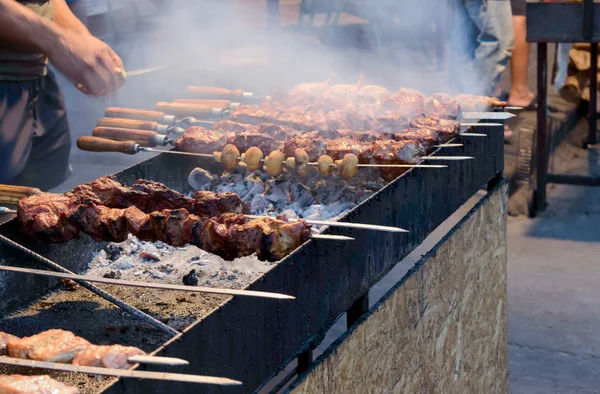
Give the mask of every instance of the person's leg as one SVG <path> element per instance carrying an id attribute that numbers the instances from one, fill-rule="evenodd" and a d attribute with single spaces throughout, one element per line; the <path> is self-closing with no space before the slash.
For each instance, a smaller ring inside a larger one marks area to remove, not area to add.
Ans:
<path id="1" fill-rule="evenodd" d="M 448 54 L 449 66 L 449 77 L 453 89 L 453 93 L 458 94 L 467 93 L 474 80 L 478 79 L 475 75 L 477 69 L 474 63 L 474 54 L 477 34 L 475 26 L 472 20 L 470 19 L 466 9 L 464 0 L 456 0 L 451 2 L 453 6 L 449 10 L 450 16 L 449 20 L 450 36 L 450 49 Z"/>
<path id="2" fill-rule="evenodd" d="M 485 95 L 492 95 L 502 73 L 506 69 L 513 45 L 514 40 L 512 22 L 512 15 L 510 2 L 504 1 L 465 0 L 466 8 L 469 16 L 478 29 L 477 44 L 474 54 L 475 60 L 480 70 L 480 77 L 478 94 Z"/>
<path id="3" fill-rule="evenodd" d="M 49 69 L 47 75 L 41 79 L 39 94 L 35 106 L 35 134 L 32 140 L 29 159 L 22 173 L 14 180 L 14 184 L 35 186 L 43 190 L 47 190 L 57 186 L 68 178 L 72 172 L 69 163 L 69 159 L 71 144 L 69 129 L 63 97 L 53 72 Z"/>
<path id="4" fill-rule="evenodd" d="M 1 81 L 0 86 L 0 183 L 7 184 L 15 184 L 14 181 L 24 169 L 30 154 L 34 127 L 33 116 L 32 89 L 33 82 L 15 82 Z"/>
<path id="5" fill-rule="evenodd" d="M 527 80 L 530 50 L 530 46 L 526 41 L 526 27 L 525 4 L 525 0 L 513 0 L 514 47 L 511 60 L 511 84 L 510 95 L 508 99 L 509 104 L 516 106 L 528 107 L 535 98 L 535 94 L 530 90 Z"/>

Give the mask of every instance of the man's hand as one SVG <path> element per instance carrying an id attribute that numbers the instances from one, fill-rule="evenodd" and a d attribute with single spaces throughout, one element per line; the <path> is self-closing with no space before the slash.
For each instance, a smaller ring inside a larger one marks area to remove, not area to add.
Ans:
<path id="1" fill-rule="evenodd" d="M 60 38 L 47 54 L 54 65 L 69 78 L 76 82 L 79 89 L 85 93 L 97 96 L 104 96 L 118 89 L 124 81 L 118 76 L 123 70 L 122 61 L 116 53 L 104 42 L 90 35 L 72 31 L 64 31 Z"/>

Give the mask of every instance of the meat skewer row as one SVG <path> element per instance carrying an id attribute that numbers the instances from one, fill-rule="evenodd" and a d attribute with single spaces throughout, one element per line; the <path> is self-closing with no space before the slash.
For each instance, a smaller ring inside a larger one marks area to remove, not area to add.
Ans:
<path id="1" fill-rule="evenodd" d="M 8 355 L 9 357 L 42 361 L 69 363 L 77 365 L 122 369 L 127 369 L 137 363 L 142 364 L 165 365 L 189 365 L 188 361 L 177 358 L 148 356 L 145 352 L 137 348 L 118 345 L 104 346 L 96 346 L 68 331 L 52 329 L 29 337 L 19 338 L 8 333 L 0 332 L 0 356 Z"/>
<path id="2" fill-rule="evenodd" d="M 338 169 L 343 180 L 348 180 L 354 177 L 359 167 L 379 168 L 382 173 L 386 169 L 404 169 L 403 172 L 410 168 L 445 168 L 447 165 L 431 165 L 417 164 L 422 160 L 457 160 L 472 159 L 472 157 L 460 156 L 425 156 L 425 152 L 421 145 L 414 141 L 383 141 L 379 144 L 367 145 L 363 152 L 369 152 L 369 146 L 376 148 L 376 152 L 373 156 L 375 163 L 359 164 L 358 155 L 351 153 L 346 154 L 340 159 L 334 160 L 330 155 L 322 155 L 317 162 L 308 162 L 308 155 L 304 149 L 298 148 L 294 151 L 294 156 L 286 158 L 282 151 L 274 151 L 265 157 L 260 149 L 251 146 L 242 156 L 236 146 L 229 144 L 224 147 L 222 151 L 209 154 L 157 150 L 150 148 L 140 147 L 135 141 L 115 141 L 94 137 L 80 137 L 77 142 L 78 147 L 83 150 L 99 152 L 119 152 L 129 154 L 134 154 L 140 152 L 151 152 L 209 157 L 222 164 L 225 170 L 234 171 L 240 162 L 244 162 L 250 171 L 256 171 L 264 165 L 269 175 L 276 176 L 282 173 L 284 168 L 294 169 L 297 175 L 301 177 L 308 175 L 308 166 L 317 166 L 321 175 L 328 176 L 332 174 L 334 169 Z M 405 154 L 401 146 L 410 146 L 409 150 L 419 152 L 410 156 L 414 164 L 402 158 Z M 401 175 L 400 173 L 394 176 L 384 176 L 385 180 L 390 181 Z"/>
<path id="3" fill-rule="evenodd" d="M 124 186 L 113 176 L 106 176 L 76 187 L 65 195 L 69 200 L 56 198 L 56 201 L 63 200 L 74 206 L 83 203 L 102 205 L 112 208 L 126 208 L 133 206 L 147 213 L 159 210 L 183 208 L 199 216 L 215 217 L 225 213 L 240 213 L 249 218 L 250 209 L 249 205 L 243 201 L 238 194 L 232 192 L 216 193 L 209 191 L 198 191 L 190 198 L 158 182 L 139 179 L 130 187 Z M 350 227 L 391 232 L 406 232 L 406 230 L 396 227 L 372 225 L 357 223 L 345 223 L 330 221 L 320 221 L 314 224 L 323 224 L 341 227 Z M 22 197 L 40 193 L 36 188 L 31 191 L 23 190 L 21 194 Z M 45 220 L 40 227 L 36 228 L 35 232 L 51 235 L 44 229 Z M 28 226 L 36 224 L 36 217 L 29 217 L 25 222 Z M 34 208 L 26 207 L 23 212 L 31 212 L 35 215 L 39 210 Z M 7 210 L 0 206 L 0 212 L 9 212 Z M 13 187 L 17 190 L 25 189 L 21 187 Z M 3 186 L 8 190 L 13 186 Z M 44 212 L 42 207 L 40 212 Z"/>
<path id="4" fill-rule="evenodd" d="M 283 216 L 276 219 L 267 218 L 255 219 L 246 218 L 244 214 L 225 213 L 217 217 L 200 216 L 192 214 L 184 208 L 169 208 L 147 214 L 131 203 L 127 208 L 112 208 L 77 197 L 48 193 L 39 193 L 20 200 L 17 212 L 23 232 L 32 236 L 44 238 L 54 242 L 62 242 L 79 236 L 80 232 L 85 232 L 96 240 L 120 242 L 125 241 L 129 232 L 145 241 L 161 241 L 174 246 L 183 246 L 188 242 L 228 260 L 257 253 L 259 258 L 271 261 L 280 260 L 311 237 L 309 224 L 302 220 L 290 222 Z M 348 240 L 353 238 L 338 236 L 312 235 L 313 238 L 321 237 L 329 239 Z"/>

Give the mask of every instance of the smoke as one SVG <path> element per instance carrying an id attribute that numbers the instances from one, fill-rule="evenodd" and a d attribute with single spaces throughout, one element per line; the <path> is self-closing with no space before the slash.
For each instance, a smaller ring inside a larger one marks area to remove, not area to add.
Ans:
<path id="1" fill-rule="evenodd" d="M 150 98 L 160 101 L 184 97 L 186 84 L 207 85 L 231 88 L 241 88 L 261 94 L 269 94 L 276 90 L 286 90 L 301 82 L 322 81 L 333 75 L 335 83 L 355 83 L 361 73 L 365 75 L 367 84 L 379 84 L 393 91 L 401 87 L 407 87 L 419 90 L 426 94 L 438 92 L 456 93 L 465 89 L 456 89 L 456 80 L 478 93 L 488 89 L 482 85 L 483 76 L 465 65 L 449 72 L 448 61 L 450 36 L 467 52 L 474 37 L 460 26 L 452 23 L 452 8 L 443 1 L 435 0 L 374 2 L 365 2 L 368 7 L 354 9 L 351 14 L 342 18 L 343 26 L 321 27 L 325 14 L 317 14 L 316 28 L 295 26 L 294 9 L 284 1 L 280 8 L 282 27 L 273 29 L 267 27 L 269 18 L 266 2 L 199 0 L 197 1 L 155 2 L 160 22 L 134 34 L 143 36 L 141 47 L 139 36 L 135 44 L 121 46 L 120 52 L 128 69 L 142 68 L 169 62 L 168 68 L 136 88 L 146 100 Z M 143 48 L 144 56 L 134 55 Z M 145 7 L 140 0 L 137 8 Z"/>

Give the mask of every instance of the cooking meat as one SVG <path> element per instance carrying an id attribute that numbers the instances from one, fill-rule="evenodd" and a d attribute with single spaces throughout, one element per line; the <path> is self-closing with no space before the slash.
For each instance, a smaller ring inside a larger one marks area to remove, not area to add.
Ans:
<path id="1" fill-rule="evenodd" d="M 107 368 L 120 369 L 127 369 L 134 365 L 128 362 L 128 359 L 133 356 L 141 355 L 145 355 L 145 352 L 137 348 L 118 345 L 106 346 L 101 346 L 91 345 L 86 347 L 82 350 L 75 354 L 72 364 L 75 365 Z"/>
<path id="2" fill-rule="evenodd" d="M 184 245 L 191 240 L 184 232 L 184 222 L 190 215 L 188 211 L 184 209 L 174 209 L 172 210 L 166 209 L 161 211 L 156 211 L 149 214 L 150 219 L 154 231 L 154 235 L 153 239 L 145 239 L 148 241 L 161 241 L 169 245 L 178 247 Z"/>
<path id="3" fill-rule="evenodd" d="M 415 128 L 423 128 L 435 131 L 438 135 L 440 139 L 440 142 L 444 143 L 455 137 L 460 132 L 460 122 L 441 118 L 436 116 L 430 116 L 420 115 L 412 119 L 410 125 Z"/>
<path id="4" fill-rule="evenodd" d="M 32 376 L 16 375 L 0 375 L 0 394 L 78 394 L 79 392 L 77 388 L 68 386 L 51 378 L 47 375 L 36 375 Z"/>
<path id="5" fill-rule="evenodd" d="M 455 100 L 459 102 L 462 111 L 471 112 L 481 112 L 490 110 L 492 108 L 499 108 L 504 107 L 507 105 L 506 101 L 501 101 L 494 97 L 479 96 L 471 95 L 463 94 L 465 95 L 459 95 L 455 97 Z"/>
<path id="6" fill-rule="evenodd" d="M 420 93 L 407 90 L 401 90 L 395 94 L 381 100 L 378 109 L 380 113 L 384 113 L 387 111 L 391 111 L 392 113 L 396 113 L 408 115 L 415 115 L 420 113 L 423 111 L 424 99 Z"/>
<path id="7" fill-rule="evenodd" d="M 329 130 L 347 129 L 354 130 L 368 130 L 372 128 L 373 122 L 372 118 L 364 115 L 354 108 L 350 109 L 341 109 L 330 111 L 325 115 L 327 128 Z"/>
<path id="8" fill-rule="evenodd" d="M 321 155 L 325 154 L 327 146 L 325 142 L 311 133 L 308 133 L 304 135 L 298 135 L 291 138 L 284 142 L 283 148 L 283 152 L 286 157 L 294 157 L 294 153 L 297 148 L 300 148 L 305 150 L 309 157 L 309 161 L 313 162 L 317 160 Z"/>
<path id="9" fill-rule="evenodd" d="M 96 180 L 77 186 L 71 191 L 65 194 L 72 198 L 72 203 L 99 204 L 112 208 L 126 208 L 132 205 L 139 205 L 138 199 L 144 199 L 145 196 L 141 193 L 125 186 L 118 181 L 116 177 L 111 175 L 98 178 Z"/>
<path id="10" fill-rule="evenodd" d="M 22 231 L 28 234 L 34 234 L 44 240 L 55 242 L 63 242 L 79 236 L 80 231 L 76 224 L 71 221 L 68 216 L 70 212 L 74 208 L 69 197 L 60 194 L 46 193 L 38 193 L 24 198 L 19 201 L 17 209 L 17 214 L 21 225 Z"/>
<path id="11" fill-rule="evenodd" d="M 321 98 L 325 92 L 331 85 L 331 77 L 323 82 L 318 82 L 304 83 L 297 85 L 288 92 L 289 96 L 298 96 L 310 98 L 315 99 Z"/>
<path id="12" fill-rule="evenodd" d="M 8 341 L 15 341 L 19 340 L 19 338 L 10 334 L 2 332 L 0 332 L 0 356 L 3 356 L 7 354 L 7 349 L 6 345 Z"/>
<path id="13" fill-rule="evenodd" d="M 378 164 L 417 164 L 422 156 L 426 153 L 424 148 L 417 141 L 399 141 L 391 143 L 388 141 L 375 141 L 371 149 L 371 155 L 370 162 Z M 408 168 L 392 168 L 380 167 L 379 170 L 383 179 L 390 182 L 408 170 Z"/>
<path id="14" fill-rule="evenodd" d="M 234 135 L 230 135 L 227 140 L 227 144 L 232 144 L 242 153 L 246 152 L 251 147 L 256 147 L 262 151 L 264 156 L 266 156 L 273 151 L 279 149 L 281 143 L 271 136 L 270 135 L 256 132 L 242 132 Z"/>
<path id="15" fill-rule="evenodd" d="M 69 214 L 69 219 L 74 222 L 77 222 L 83 231 L 95 240 L 100 241 L 107 240 L 115 242 L 122 242 L 126 240 L 128 235 L 128 228 L 126 214 L 125 216 L 126 209 L 116 208 L 111 208 L 101 205 L 87 203 L 78 205 L 76 209 Z"/>
<path id="16" fill-rule="evenodd" d="M 265 100 L 258 106 L 252 106 L 248 105 L 235 107 L 230 117 L 232 121 L 243 123 L 258 125 L 262 123 L 278 123 L 277 120 L 282 111 L 276 108 L 274 104 L 269 100 Z"/>
<path id="17" fill-rule="evenodd" d="M 194 228 L 193 233 L 194 241 L 201 245 L 203 249 L 227 259 L 232 259 L 239 256 L 256 253 L 260 260 L 276 261 L 281 259 L 308 240 L 310 236 L 310 226 L 305 222 L 301 220 L 293 222 L 288 222 L 284 215 L 274 219 L 269 218 L 253 219 L 248 219 L 238 214 L 225 214 L 218 218 L 211 218 Z"/>
<path id="18" fill-rule="evenodd" d="M 362 142 L 349 138 L 340 138 L 328 141 L 327 142 L 327 154 L 334 160 L 341 160 L 346 154 L 351 153 L 359 157 L 372 145 L 368 142 Z"/>
<path id="19" fill-rule="evenodd" d="M 323 110 L 309 110 L 305 107 L 299 106 L 295 106 L 289 108 L 278 116 L 277 123 L 295 128 L 299 130 L 311 131 L 312 130 L 317 130 L 325 127 L 326 119 Z"/>
<path id="20" fill-rule="evenodd" d="M 226 136 L 222 133 L 218 131 L 205 129 L 201 127 L 190 127 L 185 132 L 183 136 L 177 140 L 176 146 L 178 150 L 188 152 L 196 153 L 211 154 L 216 151 L 221 151 L 226 143 Z"/>
<path id="21" fill-rule="evenodd" d="M 190 210 L 195 202 L 192 199 L 185 196 L 179 192 L 169 188 L 165 185 L 161 183 L 142 179 L 138 179 L 131 187 L 132 190 L 140 192 L 146 197 L 144 203 L 133 204 L 145 212 L 150 212 L 168 209 L 184 208 Z"/>
<path id="22" fill-rule="evenodd" d="M 195 204 L 192 213 L 201 216 L 214 217 L 219 216 L 225 213 L 237 213 L 250 214 L 250 207 L 248 203 L 243 202 L 238 194 L 232 192 L 216 193 L 209 191 L 196 191 L 194 195 Z"/>
<path id="23" fill-rule="evenodd" d="M 238 133 L 250 130 L 254 128 L 254 125 L 239 123 L 229 120 L 218 121 L 213 123 L 211 129 L 215 131 L 222 133 L 232 133 L 230 132 Z"/>
<path id="24" fill-rule="evenodd" d="M 461 109 L 458 101 L 454 99 L 450 96 L 446 94 L 435 94 L 425 99 L 423 107 L 424 107 L 424 113 L 431 115 L 435 115 L 441 118 L 455 120 L 460 118 L 461 113 Z"/>
<path id="25" fill-rule="evenodd" d="M 419 142 L 425 149 L 428 153 L 434 149 L 434 146 L 440 143 L 440 139 L 438 135 L 434 130 L 428 129 L 407 128 L 397 133 L 391 135 L 391 138 L 397 141 L 406 140 L 410 140 Z"/>
<path id="26" fill-rule="evenodd" d="M 70 363 L 74 357 L 75 353 L 90 345 L 90 343 L 84 339 L 76 336 L 71 332 L 57 329 L 53 329 L 28 337 L 20 339 L 11 339 L 7 341 L 7 348 L 9 356 L 17 358 L 44 361 L 64 363 Z"/>
<path id="27" fill-rule="evenodd" d="M 297 135 L 301 132 L 296 129 L 289 126 L 271 124 L 267 123 L 263 123 L 256 128 L 255 131 L 262 134 L 267 134 L 279 141 L 283 141 L 289 136 Z"/>
<path id="28" fill-rule="evenodd" d="M 377 130 L 381 132 L 394 133 L 398 132 L 407 127 L 410 122 L 410 118 L 402 113 L 388 110 L 384 112 L 377 117 Z"/>
<path id="29" fill-rule="evenodd" d="M 357 97 L 359 101 L 370 103 L 376 103 L 392 95 L 392 92 L 385 88 L 381 86 L 375 85 L 366 85 L 359 89 Z"/>

